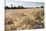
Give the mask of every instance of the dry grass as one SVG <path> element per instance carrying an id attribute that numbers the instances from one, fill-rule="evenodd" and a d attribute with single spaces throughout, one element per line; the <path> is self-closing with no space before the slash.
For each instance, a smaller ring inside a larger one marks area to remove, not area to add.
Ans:
<path id="1" fill-rule="evenodd" d="M 33 29 L 44 28 L 44 20 L 43 22 L 44 16 L 44 9 L 42 8 L 35 8 L 33 9 L 7 9 L 6 12 L 5 18 L 6 24 L 5 22 L 6 26 L 6 31 L 7 31 L 10 30 L 8 31 L 19 29 Z"/>

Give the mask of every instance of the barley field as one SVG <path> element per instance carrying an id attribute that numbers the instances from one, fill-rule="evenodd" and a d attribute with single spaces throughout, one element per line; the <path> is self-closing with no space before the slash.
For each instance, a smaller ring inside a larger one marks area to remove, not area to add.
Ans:
<path id="1" fill-rule="evenodd" d="M 5 12 L 5 31 L 10 31 L 15 30 L 19 30 L 32 29 L 43 29 L 44 27 L 44 8 L 33 8 L 31 9 L 6 9 Z"/>

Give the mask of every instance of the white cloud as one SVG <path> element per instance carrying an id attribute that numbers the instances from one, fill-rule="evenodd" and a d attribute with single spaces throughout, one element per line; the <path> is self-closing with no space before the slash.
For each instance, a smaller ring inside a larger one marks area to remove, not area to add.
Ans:
<path id="1" fill-rule="evenodd" d="M 44 2 L 44 0 L 19 0 L 22 1 L 27 1 L 38 2 Z"/>
<path id="2" fill-rule="evenodd" d="M 42 6 L 40 5 L 42 4 L 38 3 L 37 4 L 38 0 L 33 1 L 35 0 L 29 0 L 31 1 L 27 0 L 28 1 L 24 0 L 26 1 L 22 0 L 6 0 L 6 6 L 9 6 L 10 7 L 12 3 L 13 7 L 15 5 L 16 6 L 20 5 L 23 6 L 30 6 L 28 7 L 33 6 L 33 7 L 36 6 Z M 34 3 L 32 4 L 31 2 L 36 2 L 34 5 Z M 39 2 L 41 2 L 41 0 L 39 0 Z M 27 4 L 28 4 L 29 5 L 27 5 Z"/>

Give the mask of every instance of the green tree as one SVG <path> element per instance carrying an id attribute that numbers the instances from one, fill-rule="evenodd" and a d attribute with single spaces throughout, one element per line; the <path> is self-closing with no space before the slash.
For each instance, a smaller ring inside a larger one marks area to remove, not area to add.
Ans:
<path id="1" fill-rule="evenodd" d="M 20 6 L 18 6 L 18 9 L 20 9 Z"/>
<path id="2" fill-rule="evenodd" d="M 41 6 L 41 8 L 44 8 L 44 6 Z"/>
<path id="3" fill-rule="evenodd" d="M 25 7 L 21 6 L 22 9 Z"/>

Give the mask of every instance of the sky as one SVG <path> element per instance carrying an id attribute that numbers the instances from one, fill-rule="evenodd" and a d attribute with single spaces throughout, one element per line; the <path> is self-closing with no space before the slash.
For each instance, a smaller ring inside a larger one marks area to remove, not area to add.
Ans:
<path id="1" fill-rule="evenodd" d="M 39 0 L 35 1 L 31 0 L 33 1 L 28 1 L 16 0 L 6 0 L 5 5 L 11 7 L 11 3 L 13 6 L 19 6 L 30 7 L 39 7 L 44 5 L 43 1 Z"/>

